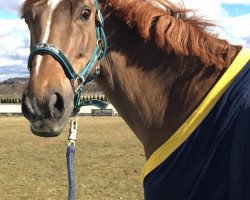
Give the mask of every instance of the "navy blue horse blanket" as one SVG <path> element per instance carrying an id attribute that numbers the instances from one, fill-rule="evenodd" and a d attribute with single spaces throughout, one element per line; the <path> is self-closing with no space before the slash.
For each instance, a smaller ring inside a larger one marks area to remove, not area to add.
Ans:
<path id="1" fill-rule="evenodd" d="M 250 51 L 244 48 L 235 60 L 222 77 L 220 81 L 222 86 L 228 84 L 225 88 L 220 91 L 221 95 L 215 100 L 212 94 L 212 99 L 206 99 L 206 101 L 215 101 L 213 105 L 205 104 L 205 109 L 192 115 L 188 122 L 194 130 L 185 136 L 187 129 L 185 127 L 171 138 L 150 157 L 145 166 L 143 171 L 145 200 L 250 200 L 250 58 Z M 244 62 L 240 62 L 243 58 Z M 234 77 L 230 77 L 233 73 Z M 238 72 L 235 71 L 240 68 Z M 227 73 L 228 70 L 232 71 Z"/>

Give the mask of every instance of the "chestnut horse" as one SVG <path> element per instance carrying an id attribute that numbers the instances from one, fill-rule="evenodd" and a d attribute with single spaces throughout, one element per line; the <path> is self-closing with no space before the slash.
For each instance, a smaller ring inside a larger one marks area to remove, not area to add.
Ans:
<path id="1" fill-rule="evenodd" d="M 29 60 L 30 77 L 27 88 L 23 94 L 22 109 L 23 114 L 30 122 L 32 132 L 37 135 L 47 137 L 57 136 L 61 133 L 72 111 L 79 109 L 79 96 L 85 83 L 95 78 L 96 83 L 101 87 L 119 113 L 143 144 L 147 161 L 143 171 L 145 199 L 149 200 L 172 199 L 177 200 L 190 199 L 214 200 L 221 199 L 250 199 L 250 133 L 250 77 L 249 50 L 220 39 L 210 31 L 215 24 L 196 16 L 194 11 L 187 9 L 182 5 L 174 4 L 167 0 L 25 0 L 20 13 L 29 27 L 31 40 L 31 54 Z"/>

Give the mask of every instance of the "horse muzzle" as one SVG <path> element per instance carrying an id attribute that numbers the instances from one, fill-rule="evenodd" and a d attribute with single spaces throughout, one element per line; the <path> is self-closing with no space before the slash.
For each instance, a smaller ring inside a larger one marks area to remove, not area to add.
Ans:
<path id="1" fill-rule="evenodd" d="M 27 118 L 30 122 L 30 128 L 33 134 L 43 137 L 53 137 L 57 136 L 62 132 L 69 117 L 73 108 L 73 104 L 71 99 L 67 99 L 58 93 L 48 93 L 48 95 L 44 95 L 40 101 L 39 98 L 29 94 L 27 89 L 23 94 L 22 101 L 22 112 L 25 118 Z"/>
<path id="2" fill-rule="evenodd" d="M 60 124 L 51 122 L 52 121 L 46 120 L 38 120 L 40 121 L 32 122 L 30 124 L 30 129 L 34 135 L 36 135 L 42 137 L 54 137 L 59 136 L 62 132 L 64 128 L 64 125 L 65 123 Z"/>

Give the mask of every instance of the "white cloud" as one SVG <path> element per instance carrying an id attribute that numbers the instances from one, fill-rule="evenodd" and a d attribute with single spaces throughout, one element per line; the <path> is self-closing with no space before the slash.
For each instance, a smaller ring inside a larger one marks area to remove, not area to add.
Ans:
<path id="1" fill-rule="evenodd" d="M 27 65 L 26 65 L 29 52 L 29 34 L 28 29 L 26 25 L 23 20 L 17 19 L 0 19 L 0 23 L 2 28 L 0 30 L 0 80 L 10 77 L 19 75 L 24 76 L 28 76 Z"/>
<path id="2" fill-rule="evenodd" d="M 6 0 L 8 1 L 4 0 L 1 0 L 0 3 L 0 8 L 4 10 L 9 11 L 15 12 L 19 9 L 21 5 L 24 1 L 25 0 Z"/>
<path id="3" fill-rule="evenodd" d="M 6 53 L 10 52 L 14 52 L 20 48 L 28 47 L 29 44 L 26 43 L 29 41 L 29 32 L 27 27 L 23 20 L 17 19 L 0 19 L 0 21 L 1 27 L 5 27 L 1 29 L 0 30 L 0 49 Z"/>
<path id="4" fill-rule="evenodd" d="M 237 16 L 239 17 L 226 17 L 224 21 L 224 25 L 223 32 L 227 34 L 229 39 L 234 43 L 239 43 L 247 46 L 250 47 L 249 42 L 246 40 L 249 40 L 250 36 L 250 28 L 249 24 L 250 20 L 250 14 L 246 14 L 248 15 Z"/>
<path id="5" fill-rule="evenodd" d="M 250 48 L 250 28 L 249 24 L 250 20 L 250 10 L 249 13 L 241 16 L 233 17 L 222 7 L 222 3 L 231 4 L 235 3 L 238 4 L 250 5 L 250 0 L 211 0 L 207 1 L 195 0 L 183 0 L 185 7 L 197 10 L 197 15 L 205 17 L 205 19 L 211 20 L 219 26 L 219 27 L 215 29 L 215 32 L 219 33 L 219 37 L 229 40 L 230 43 L 244 45 Z M 180 2 L 180 0 L 172 0 L 175 2 Z"/>

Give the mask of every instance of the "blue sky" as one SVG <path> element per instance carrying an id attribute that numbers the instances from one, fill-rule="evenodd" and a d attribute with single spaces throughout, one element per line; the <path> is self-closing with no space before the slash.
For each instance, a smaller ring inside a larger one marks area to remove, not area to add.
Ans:
<path id="1" fill-rule="evenodd" d="M 14 19 L 18 17 L 18 13 L 14 12 L 11 12 L 6 10 L 0 9 L 0 18 L 9 19 Z"/>
<path id="2" fill-rule="evenodd" d="M 24 0 L 0 0 L 0 28 L 0 52 L 0 81 L 13 77 L 19 77 L 28 76 L 27 65 L 27 60 L 29 53 L 29 33 L 25 23 L 19 19 L 18 14 L 19 9 Z M 207 1 L 197 0 L 183 0 L 186 7 L 193 8 L 198 10 L 198 14 L 204 16 L 208 19 L 214 20 L 217 23 L 222 27 L 215 31 L 219 33 L 220 37 L 228 40 L 234 44 L 241 44 L 250 48 L 250 0 L 211 0 Z M 174 2 L 180 2 L 180 0 L 171 0 Z"/>
<path id="3" fill-rule="evenodd" d="M 224 3 L 222 4 L 222 8 L 224 8 L 227 12 L 228 10 L 229 15 L 233 17 L 245 15 L 245 14 L 249 14 L 250 12 L 250 4 L 248 5 L 233 3 L 234 4 L 229 4 Z M 249 1 L 250 3 L 250 0 Z"/>

